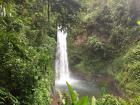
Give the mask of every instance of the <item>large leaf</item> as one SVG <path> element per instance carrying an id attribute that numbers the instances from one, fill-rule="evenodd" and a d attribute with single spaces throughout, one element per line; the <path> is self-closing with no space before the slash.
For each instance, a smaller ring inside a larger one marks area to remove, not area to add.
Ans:
<path id="1" fill-rule="evenodd" d="M 68 89 L 69 90 L 72 101 L 73 104 L 77 103 L 78 99 L 77 93 L 74 91 L 68 82 L 66 82 Z"/>
<path id="2" fill-rule="evenodd" d="M 89 101 L 87 96 L 85 96 L 81 98 L 80 99 L 77 103 L 76 105 L 89 105 Z"/>
<path id="3" fill-rule="evenodd" d="M 91 105 L 96 105 L 96 100 L 94 96 L 93 96 L 91 100 Z"/>

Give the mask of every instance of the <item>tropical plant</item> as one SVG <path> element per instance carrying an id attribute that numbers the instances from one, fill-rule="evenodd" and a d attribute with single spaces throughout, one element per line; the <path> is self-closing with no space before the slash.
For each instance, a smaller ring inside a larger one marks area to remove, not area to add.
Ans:
<path id="1" fill-rule="evenodd" d="M 16 97 L 15 97 L 10 93 L 3 88 L 0 88 L 0 105 L 20 105 L 20 104 Z"/>
<path id="2" fill-rule="evenodd" d="M 83 96 L 83 97 L 81 97 L 80 98 L 78 97 L 78 93 L 76 93 L 76 91 L 72 89 L 72 88 L 68 82 L 66 82 L 70 94 L 71 100 L 72 102 L 71 105 L 95 105 L 95 102 L 96 101 L 95 99 L 94 96 L 92 98 L 91 100 L 89 100 L 88 96 Z M 90 102 L 91 101 L 91 102 Z"/>

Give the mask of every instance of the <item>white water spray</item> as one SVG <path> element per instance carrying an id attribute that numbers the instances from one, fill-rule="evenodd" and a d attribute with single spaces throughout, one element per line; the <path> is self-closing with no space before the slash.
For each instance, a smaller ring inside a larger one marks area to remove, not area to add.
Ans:
<path id="1" fill-rule="evenodd" d="M 87 95 L 87 93 L 90 94 L 93 92 L 94 93 L 98 92 L 98 88 L 95 87 L 92 82 L 90 84 L 90 82 L 78 79 L 77 77 L 72 76 L 71 77 L 72 73 L 73 72 L 70 72 L 68 64 L 67 49 L 67 30 L 61 30 L 61 27 L 58 27 L 57 32 L 57 49 L 56 54 L 55 65 L 56 75 L 55 86 L 56 90 L 68 91 L 66 83 L 66 81 L 71 84 L 72 87 L 76 90 L 81 91 L 82 94 L 83 92 L 84 91 Z M 69 74 L 71 73 L 71 75 Z"/>
<path id="2" fill-rule="evenodd" d="M 68 63 L 67 50 L 67 40 L 66 42 L 67 35 L 67 31 L 65 30 L 61 30 L 61 27 L 58 27 L 57 32 L 57 45 L 56 58 L 55 63 L 56 77 L 56 83 L 65 84 L 67 80 L 68 82 L 70 79 L 69 77 L 70 75 Z"/>

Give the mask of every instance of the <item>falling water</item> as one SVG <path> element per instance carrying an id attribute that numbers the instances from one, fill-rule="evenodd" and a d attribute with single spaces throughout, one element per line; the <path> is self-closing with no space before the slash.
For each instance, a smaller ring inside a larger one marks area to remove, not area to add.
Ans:
<path id="1" fill-rule="evenodd" d="M 57 45 L 56 58 L 55 63 L 56 77 L 56 82 L 59 83 L 66 83 L 66 81 L 69 81 L 69 76 L 70 76 L 68 64 L 67 49 L 67 40 L 66 42 L 67 35 L 67 31 L 65 30 L 61 30 L 61 27 L 58 27 L 57 32 Z"/>
<path id="2" fill-rule="evenodd" d="M 67 30 L 61 30 L 61 27 L 58 27 L 57 30 L 57 47 L 56 56 L 55 65 L 56 75 L 55 86 L 56 90 L 68 91 L 66 84 L 66 81 L 70 83 L 71 85 L 76 91 L 80 91 L 81 94 L 85 94 L 85 93 L 89 95 L 89 94 L 93 95 L 97 95 L 95 94 L 100 92 L 97 91 L 99 91 L 97 87 L 96 89 L 96 85 L 95 85 L 91 82 L 83 80 L 83 79 L 81 80 L 74 76 L 73 75 L 71 71 L 71 74 L 69 68 L 68 64 L 67 49 Z"/>

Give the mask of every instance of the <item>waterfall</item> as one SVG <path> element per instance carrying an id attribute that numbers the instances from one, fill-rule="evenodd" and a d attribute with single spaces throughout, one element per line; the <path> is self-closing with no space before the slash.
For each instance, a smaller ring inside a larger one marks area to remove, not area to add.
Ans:
<path id="1" fill-rule="evenodd" d="M 67 34 L 67 30 L 62 30 L 61 27 L 57 27 L 57 48 L 56 55 L 55 64 L 56 78 L 56 82 L 59 83 L 66 83 L 66 81 L 69 81 L 69 76 L 70 76 L 68 63 L 67 50 L 67 40 L 66 42 Z"/>
<path id="2" fill-rule="evenodd" d="M 94 83 L 90 81 L 86 81 L 85 79 L 81 79 L 81 78 L 79 75 L 80 79 L 76 77 L 78 77 L 79 76 L 74 76 L 72 71 L 70 72 L 68 63 L 67 48 L 67 30 L 61 30 L 61 27 L 57 27 L 57 46 L 56 51 L 55 68 L 56 73 L 55 84 L 55 88 L 56 90 L 60 90 L 63 91 L 68 92 L 67 85 L 66 86 L 66 81 L 71 84 L 72 87 L 76 90 L 81 92 L 81 94 L 86 94 L 84 93 L 88 94 L 93 95 L 93 93 L 95 94 L 99 91 L 98 88 L 95 87 Z"/>

